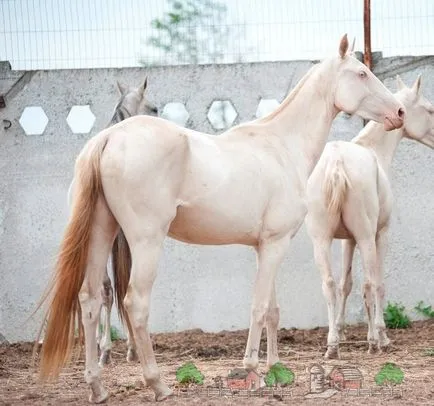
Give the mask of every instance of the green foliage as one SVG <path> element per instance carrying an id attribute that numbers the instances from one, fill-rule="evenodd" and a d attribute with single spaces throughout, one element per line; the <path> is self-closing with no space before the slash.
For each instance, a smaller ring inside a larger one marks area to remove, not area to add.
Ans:
<path id="1" fill-rule="evenodd" d="M 416 307 L 415 308 L 416 311 L 426 317 L 430 318 L 434 318 L 434 310 L 433 310 L 431 305 L 429 305 L 425 306 L 423 301 L 420 301 Z"/>
<path id="2" fill-rule="evenodd" d="M 171 9 L 160 18 L 152 20 L 151 25 L 157 32 L 146 40 L 148 44 L 163 51 L 169 59 L 167 63 L 199 63 L 201 56 L 206 58 L 206 62 L 213 63 L 220 62 L 226 52 L 229 39 L 229 31 L 224 22 L 227 10 L 226 5 L 216 0 L 167 0 Z"/>
<path id="3" fill-rule="evenodd" d="M 284 386 L 292 384 L 294 380 L 295 376 L 292 370 L 284 366 L 281 362 L 277 362 L 270 368 L 266 375 L 264 379 L 265 384 L 269 387 L 277 385 Z"/>
<path id="4" fill-rule="evenodd" d="M 119 332 L 117 328 L 113 326 L 111 326 L 110 333 L 112 342 L 113 341 L 121 340 L 120 339 L 121 337 Z"/>
<path id="5" fill-rule="evenodd" d="M 427 348 L 426 350 L 425 348 L 423 355 L 426 356 L 434 357 L 434 348 Z"/>
<path id="6" fill-rule="evenodd" d="M 407 328 L 411 325 L 410 319 L 405 313 L 405 307 L 397 303 L 393 304 L 392 305 L 389 301 L 384 311 L 384 317 L 385 323 L 387 328 L 396 329 Z"/>
<path id="7" fill-rule="evenodd" d="M 112 326 L 111 325 L 110 332 L 111 341 L 116 341 L 121 339 L 121 336 L 119 331 L 116 327 Z M 103 332 L 103 326 L 101 323 L 99 326 L 99 330 L 102 335 Z"/>
<path id="8" fill-rule="evenodd" d="M 404 378 L 404 374 L 402 370 L 393 363 L 387 362 L 389 363 L 385 363 L 379 372 L 374 378 L 377 385 L 394 385 L 401 384 Z"/>
<path id="9" fill-rule="evenodd" d="M 177 369 L 176 374 L 176 378 L 179 383 L 184 384 L 190 383 L 194 383 L 202 385 L 204 381 L 204 376 L 197 368 L 192 362 L 188 362 L 183 365 Z"/>

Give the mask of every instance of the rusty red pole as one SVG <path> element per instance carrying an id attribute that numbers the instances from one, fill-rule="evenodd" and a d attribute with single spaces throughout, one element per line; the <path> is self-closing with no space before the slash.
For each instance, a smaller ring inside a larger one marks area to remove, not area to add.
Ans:
<path id="1" fill-rule="evenodd" d="M 364 0 L 364 62 L 367 67 L 371 70 L 372 66 L 371 39 L 371 29 L 370 6 L 370 0 Z"/>

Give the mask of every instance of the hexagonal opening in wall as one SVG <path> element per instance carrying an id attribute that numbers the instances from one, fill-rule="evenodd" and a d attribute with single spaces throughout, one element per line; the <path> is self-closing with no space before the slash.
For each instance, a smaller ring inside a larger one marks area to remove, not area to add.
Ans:
<path id="1" fill-rule="evenodd" d="M 219 130 L 226 129 L 230 127 L 234 122 L 238 114 L 235 108 L 230 100 L 215 100 L 211 105 L 208 112 L 207 117 L 214 129 Z"/>
<path id="2" fill-rule="evenodd" d="M 68 125 L 73 133 L 78 134 L 86 134 L 90 132 L 94 124 L 95 120 L 95 116 L 92 112 L 89 105 L 77 105 L 72 107 L 68 115 L 66 120 Z"/>
<path id="3" fill-rule="evenodd" d="M 180 102 L 170 102 L 165 105 L 161 113 L 161 117 L 182 126 L 185 126 L 190 116 L 184 104 Z"/>
<path id="4" fill-rule="evenodd" d="M 26 134 L 27 135 L 42 135 L 48 123 L 48 118 L 44 111 L 42 107 L 38 106 L 30 106 L 25 108 L 19 120 L 21 126 Z"/>
<path id="5" fill-rule="evenodd" d="M 255 116 L 258 118 L 261 118 L 277 109 L 277 107 L 281 104 L 275 99 L 264 99 L 262 97 L 258 105 Z"/>

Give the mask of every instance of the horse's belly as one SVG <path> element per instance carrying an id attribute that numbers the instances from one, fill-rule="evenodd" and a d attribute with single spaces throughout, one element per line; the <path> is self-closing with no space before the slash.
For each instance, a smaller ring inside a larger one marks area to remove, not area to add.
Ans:
<path id="1" fill-rule="evenodd" d="M 189 243 L 205 245 L 214 245 L 233 244 L 256 245 L 260 231 L 261 226 L 260 222 L 251 221 L 247 218 L 241 215 L 234 217 L 210 210 L 205 208 L 195 207 L 181 207 L 178 208 L 177 214 L 170 226 L 168 235 L 172 238 Z"/>

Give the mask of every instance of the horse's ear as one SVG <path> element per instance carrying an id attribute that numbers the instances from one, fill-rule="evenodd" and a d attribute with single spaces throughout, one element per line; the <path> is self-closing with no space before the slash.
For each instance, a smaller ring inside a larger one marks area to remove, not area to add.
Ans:
<path id="1" fill-rule="evenodd" d="M 397 85 L 398 90 L 401 90 L 406 88 L 407 87 L 399 75 L 396 75 L 396 79 Z"/>
<path id="2" fill-rule="evenodd" d="M 125 93 L 126 89 L 126 87 L 118 81 L 116 81 L 117 86 L 118 90 L 120 93 L 120 95 L 123 95 Z"/>
<path id="3" fill-rule="evenodd" d="M 340 42 L 339 51 L 340 57 L 343 59 L 345 57 L 348 50 L 348 46 L 349 46 L 347 34 L 345 34 L 342 38 Z"/>
<path id="4" fill-rule="evenodd" d="M 419 74 L 415 82 L 412 87 L 413 92 L 417 95 L 419 94 L 421 82 L 421 74 Z"/>
<path id="5" fill-rule="evenodd" d="M 139 93 L 142 98 L 144 97 L 144 93 L 147 87 L 147 77 L 146 75 L 143 85 L 138 89 L 139 91 Z"/>

